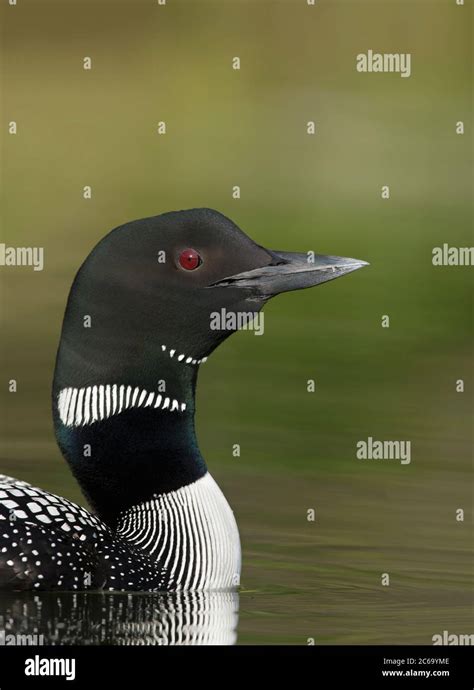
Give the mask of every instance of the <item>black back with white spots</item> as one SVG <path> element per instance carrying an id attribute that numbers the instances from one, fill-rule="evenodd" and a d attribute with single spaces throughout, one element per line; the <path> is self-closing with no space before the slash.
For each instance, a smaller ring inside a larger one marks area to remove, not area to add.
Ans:
<path id="1" fill-rule="evenodd" d="M 85 590 L 92 589 L 158 591 L 166 588 L 163 568 L 157 562 L 119 537 L 103 522 L 83 508 L 66 499 L 7 476 L 0 474 L 0 590 Z"/>

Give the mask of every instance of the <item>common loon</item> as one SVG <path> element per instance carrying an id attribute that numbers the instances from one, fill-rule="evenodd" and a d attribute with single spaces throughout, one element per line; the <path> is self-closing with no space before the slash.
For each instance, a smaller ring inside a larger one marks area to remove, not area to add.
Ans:
<path id="1" fill-rule="evenodd" d="M 194 423 L 197 370 L 231 331 L 210 328 L 211 313 L 224 309 L 234 314 L 258 312 L 270 298 L 282 292 L 314 286 L 361 268 L 366 262 L 345 258 L 267 250 L 254 242 L 229 219 L 212 209 L 191 209 L 133 221 L 111 231 L 96 245 L 77 273 L 69 294 L 56 361 L 52 394 L 53 418 L 57 442 L 94 513 L 68 500 L 4 475 L 0 475 L 0 589 L 25 590 L 86 590 L 91 589 L 149 591 L 227 590 L 239 586 L 241 559 L 239 534 L 232 510 L 206 466 L 197 444 Z"/>

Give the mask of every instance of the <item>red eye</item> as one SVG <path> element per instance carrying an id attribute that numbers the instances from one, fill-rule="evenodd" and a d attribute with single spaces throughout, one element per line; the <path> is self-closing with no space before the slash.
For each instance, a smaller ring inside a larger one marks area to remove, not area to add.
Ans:
<path id="1" fill-rule="evenodd" d="M 184 249 L 179 256 L 179 262 L 181 267 L 186 270 L 193 270 L 202 264 L 202 260 L 200 254 L 196 250 L 192 249 Z"/>

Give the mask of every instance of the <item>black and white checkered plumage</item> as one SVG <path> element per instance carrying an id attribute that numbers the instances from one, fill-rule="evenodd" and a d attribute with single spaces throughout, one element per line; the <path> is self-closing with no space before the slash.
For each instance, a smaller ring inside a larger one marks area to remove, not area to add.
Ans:
<path id="1" fill-rule="evenodd" d="M 155 561 L 115 535 L 110 528 L 90 512 L 68 500 L 32 486 L 27 483 L 0 474 L 0 589 L 22 590 L 65 589 L 70 590 L 107 589 L 130 590 L 163 590 L 163 575 Z"/>

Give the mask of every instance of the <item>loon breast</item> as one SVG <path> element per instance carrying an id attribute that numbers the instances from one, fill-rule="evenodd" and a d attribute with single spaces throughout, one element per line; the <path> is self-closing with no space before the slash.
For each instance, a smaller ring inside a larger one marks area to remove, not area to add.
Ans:
<path id="1" fill-rule="evenodd" d="M 229 589 L 239 585 L 241 562 L 241 555 L 239 534 L 234 515 L 224 495 L 208 471 L 202 478 L 175 491 L 160 495 L 127 511 L 120 520 L 118 535 L 163 563 L 171 588 L 177 590 Z"/>

